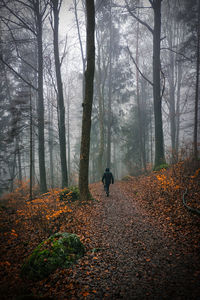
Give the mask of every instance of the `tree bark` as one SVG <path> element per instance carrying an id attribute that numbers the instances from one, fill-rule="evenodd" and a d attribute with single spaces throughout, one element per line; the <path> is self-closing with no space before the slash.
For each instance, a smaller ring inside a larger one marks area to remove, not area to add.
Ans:
<path id="1" fill-rule="evenodd" d="M 146 173 L 146 158 L 145 147 L 144 134 L 144 130 L 142 122 L 141 111 L 140 95 L 139 86 L 139 70 L 138 72 L 139 64 L 139 22 L 137 22 L 136 42 L 136 66 L 137 64 L 136 71 L 136 97 L 137 101 L 138 119 L 138 125 L 139 141 L 139 145 L 141 158 L 144 170 L 145 170 Z M 138 7 L 139 5 L 141 3 L 138 3 Z"/>
<path id="2" fill-rule="evenodd" d="M 42 16 L 40 13 L 40 7 L 39 9 L 40 4 L 38 0 L 36 9 L 37 25 L 37 31 L 38 63 L 38 107 L 37 105 L 38 113 L 38 140 L 39 146 L 38 144 L 39 149 L 38 150 L 39 158 L 39 162 L 40 184 L 40 189 L 41 193 L 46 193 L 47 191 L 46 176 L 45 159 L 44 138 L 44 108 L 43 87 L 43 53 L 42 32 Z"/>
<path id="3" fill-rule="evenodd" d="M 107 133 L 107 163 L 106 167 L 109 168 L 111 167 L 111 135 L 112 117 L 112 111 L 111 107 L 112 95 L 112 22 L 111 7 L 112 1 L 110 4 L 110 35 L 109 54 L 109 74 L 108 83 L 109 87 L 108 96 L 108 110 Z"/>
<path id="4" fill-rule="evenodd" d="M 87 36 L 86 40 L 87 46 L 87 68 L 85 74 L 85 97 L 83 105 L 82 128 L 81 144 L 80 155 L 80 159 L 79 182 L 79 186 L 81 201 L 87 201 L 89 198 L 88 175 L 89 165 L 90 136 L 91 126 L 91 118 L 93 98 L 93 85 L 95 65 L 95 41 L 94 37 L 95 25 L 95 15 L 94 0 L 86 0 L 87 24 Z"/>
<path id="5" fill-rule="evenodd" d="M 169 61 L 168 70 L 169 92 L 169 112 L 170 126 L 171 148 L 171 163 L 175 163 L 177 159 L 176 146 L 176 116 L 175 95 L 176 86 L 175 73 L 175 63 L 176 59 L 175 52 L 173 51 L 169 51 Z M 173 47 L 176 43 L 175 44 L 175 39 L 177 24 L 178 23 L 174 21 L 173 11 L 175 10 L 176 6 L 168 0 L 168 11 L 169 9 L 168 18 L 171 14 L 171 22 L 167 24 L 166 32 L 169 49 L 174 49 Z"/>
<path id="6" fill-rule="evenodd" d="M 100 60 L 99 62 L 100 56 L 100 51 L 97 52 L 99 52 L 98 59 L 98 75 L 96 72 L 96 81 L 98 97 L 99 109 L 99 137 L 100 141 L 99 142 L 98 161 L 98 172 L 99 178 L 101 178 L 103 171 L 103 163 L 104 145 L 104 129 L 103 110 L 103 95 L 101 89 L 101 77 Z"/>
<path id="7" fill-rule="evenodd" d="M 182 67 L 181 62 L 178 62 L 177 71 L 177 95 L 176 112 L 176 131 L 175 146 L 177 157 L 177 161 L 178 159 L 179 146 L 179 142 L 180 124 L 180 110 L 181 90 L 182 72 Z"/>
<path id="8" fill-rule="evenodd" d="M 160 165 L 165 163 L 164 146 L 163 130 L 162 117 L 162 106 L 161 99 L 160 76 L 160 50 L 161 28 L 161 1 L 163 0 L 153 0 L 155 1 L 151 1 L 154 12 L 154 19 L 153 42 L 153 89 L 154 107 L 155 129 L 155 158 L 154 167 L 156 167 Z"/>
<path id="9" fill-rule="evenodd" d="M 51 188 L 54 188 L 54 171 L 53 154 L 53 123 L 52 125 L 53 119 L 53 109 L 52 102 L 51 104 L 49 100 L 48 102 L 48 138 L 49 154 L 50 172 L 50 184 Z M 50 94 L 48 95 L 49 99 L 52 99 L 52 95 Z"/>
<path id="10" fill-rule="evenodd" d="M 81 38 L 80 28 L 79 26 L 77 10 L 77 2 L 78 1 L 74 0 L 74 8 L 76 24 L 78 33 L 78 36 L 80 48 L 82 61 L 83 76 L 82 83 L 82 92 L 83 100 L 84 102 L 85 92 L 85 79 L 84 75 L 86 66 L 84 54 L 82 41 Z"/>
<path id="11" fill-rule="evenodd" d="M 18 135 L 17 140 L 17 153 L 18 167 L 18 174 L 19 182 L 22 182 L 22 173 L 21 158 L 21 154 L 19 141 L 20 137 Z"/>
<path id="12" fill-rule="evenodd" d="M 68 180 L 69 186 L 71 183 L 71 153 L 70 136 L 70 102 L 69 93 L 67 96 L 67 143 L 68 159 L 68 178 L 69 176 Z"/>
<path id="13" fill-rule="evenodd" d="M 63 92 L 63 88 L 61 75 L 61 71 L 60 67 L 61 67 L 59 55 L 58 28 L 59 30 L 59 15 L 60 5 L 58 0 L 52 0 L 53 7 L 54 21 L 53 35 L 54 39 L 54 54 L 55 64 L 56 74 L 57 84 L 58 94 L 57 98 L 58 104 L 58 115 L 59 113 L 58 121 L 59 133 L 60 155 L 61 166 L 62 180 L 62 188 L 67 187 L 68 185 L 68 181 L 66 151 L 66 139 L 65 118 L 65 110 Z"/>
<path id="14" fill-rule="evenodd" d="M 200 0 L 198 2 L 198 20 L 197 39 L 197 53 L 196 72 L 196 83 L 195 102 L 195 107 L 194 126 L 194 159 L 197 160 L 198 158 L 198 140 L 197 142 L 198 134 L 198 110 L 199 92 L 199 73 L 200 55 Z"/>
<path id="15" fill-rule="evenodd" d="M 29 173 L 30 177 L 29 193 L 30 191 L 29 198 L 30 202 L 32 199 L 32 195 L 33 179 L 33 115 L 32 104 L 31 87 L 30 89 L 30 99 L 29 99 L 30 101 L 29 106 L 30 104 L 29 108 L 30 120 L 29 119 L 30 123 L 29 125 L 30 127 L 30 172 L 29 170 L 30 174 Z"/>

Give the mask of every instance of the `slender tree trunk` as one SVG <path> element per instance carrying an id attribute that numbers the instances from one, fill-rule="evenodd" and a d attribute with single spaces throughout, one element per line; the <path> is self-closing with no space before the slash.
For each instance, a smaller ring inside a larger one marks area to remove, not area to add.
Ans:
<path id="1" fill-rule="evenodd" d="M 98 75 L 96 71 L 96 81 L 99 104 L 99 132 L 100 136 L 99 137 L 100 139 L 99 144 L 98 163 L 98 172 L 99 178 L 101 178 L 103 171 L 103 164 L 104 146 L 104 129 L 103 110 L 103 96 L 101 86 L 101 75 L 100 58 L 100 54 L 99 43 L 98 45 L 98 59 L 97 57 L 98 63 L 97 61 L 98 69 Z"/>
<path id="2" fill-rule="evenodd" d="M 14 186 L 15 171 L 16 167 L 16 162 L 17 146 L 17 142 L 15 137 L 14 150 L 14 155 L 12 164 L 10 170 L 10 180 L 11 178 L 10 185 L 10 192 L 13 192 Z"/>
<path id="3" fill-rule="evenodd" d="M 172 157 L 172 163 L 175 163 L 176 159 L 175 139 L 176 135 L 176 130 L 175 113 L 176 115 L 175 108 L 175 95 L 174 76 L 174 61 L 173 54 L 174 53 L 170 52 L 170 68 L 171 68 L 169 77 L 169 95 L 170 99 L 169 100 L 169 105 L 170 123 L 170 131 L 171 139 Z"/>
<path id="4" fill-rule="evenodd" d="M 109 75 L 108 82 L 109 86 L 108 99 L 108 117 L 107 140 L 107 167 L 110 168 L 111 166 L 111 135 L 112 117 L 111 103 L 112 99 L 112 19 L 111 10 L 111 5 L 110 7 L 110 36 L 109 55 Z"/>
<path id="5" fill-rule="evenodd" d="M 107 137 L 107 167 L 110 168 L 111 166 L 111 127 L 112 121 L 111 104 L 111 80 L 109 80 L 109 88 L 108 105 L 108 120 L 107 124 L 108 122 Z M 110 72 L 109 77 L 109 78 L 111 77 Z"/>
<path id="6" fill-rule="evenodd" d="M 154 0 L 153 2 L 152 0 L 152 5 L 154 12 L 154 19 L 153 42 L 153 87 L 154 107 L 155 129 L 155 167 L 165 163 L 164 146 L 163 130 L 162 117 L 162 106 L 161 99 L 160 76 L 160 49 L 161 27 L 161 0 Z"/>
<path id="7" fill-rule="evenodd" d="M 53 117 L 53 107 L 49 100 L 48 103 L 48 142 L 49 150 L 50 168 L 50 176 L 51 188 L 55 187 L 54 186 L 54 171 L 53 154 L 53 131 L 52 127 Z M 49 94 L 49 98 L 52 99 L 52 98 Z"/>
<path id="8" fill-rule="evenodd" d="M 69 177 L 68 182 L 69 180 L 69 184 L 71 184 L 71 154 L 70 156 L 71 152 L 70 137 L 70 100 L 69 95 L 68 93 L 67 100 L 67 142 L 68 150 L 67 148 L 68 154 L 68 172 L 69 176 L 67 177 Z"/>
<path id="9" fill-rule="evenodd" d="M 177 157 L 177 161 L 178 159 L 179 145 L 179 141 L 180 123 L 180 101 L 181 97 L 180 93 L 181 89 L 182 73 L 182 69 L 181 62 L 178 62 L 177 73 L 177 94 L 176 111 L 176 129 L 175 146 Z"/>
<path id="10" fill-rule="evenodd" d="M 94 38 L 95 24 L 95 15 L 94 0 L 86 0 L 87 22 L 87 36 L 86 40 L 87 46 L 87 68 L 85 74 L 85 97 L 83 105 L 82 130 L 81 142 L 80 157 L 79 185 L 80 193 L 82 201 L 87 201 L 89 198 L 88 175 L 89 165 L 90 136 L 91 126 L 91 118 L 93 98 L 93 85 L 95 65 L 95 42 Z"/>
<path id="11" fill-rule="evenodd" d="M 19 137 L 18 136 L 17 143 L 17 153 L 18 167 L 18 177 L 20 182 L 22 182 L 22 173 L 21 158 L 21 154 L 19 141 Z"/>
<path id="12" fill-rule="evenodd" d="M 47 191 L 46 176 L 45 159 L 44 138 L 44 108 L 43 87 L 43 54 L 42 33 L 42 17 L 39 12 L 39 4 L 38 2 L 37 21 L 37 35 L 38 57 L 38 107 L 37 105 L 38 113 L 38 132 L 39 162 L 40 184 L 40 190 L 42 193 L 46 193 Z"/>
<path id="13" fill-rule="evenodd" d="M 55 64 L 56 74 L 58 93 L 58 109 L 59 117 L 58 116 L 59 123 L 59 132 L 60 154 L 61 165 L 62 181 L 62 188 L 68 186 L 67 162 L 66 155 L 66 146 L 65 115 L 65 110 L 63 92 L 63 88 L 61 75 L 61 71 L 60 67 L 61 67 L 59 55 L 58 31 L 59 27 L 59 1 L 57 0 L 52 0 L 53 4 L 54 24 L 53 32 L 54 40 L 54 54 Z"/>
<path id="14" fill-rule="evenodd" d="M 103 164 L 104 146 L 104 129 L 103 112 L 103 108 L 102 101 L 103 103 L 103 98 L 101 94 L 99 94 L 99 117 L 100 135 L 99 152 L 98 162 L 99 178 L 101 178 L 103 171 Z"/>
<path id="15" fill-rule="evenodd" d="M 146 162 L 145 149 L 145 145 L 142 120 L 141 113 L 140 93 L 139 88 L 139 70 L 138 72 L 139 64 L 139 22 L 137 22 L 136 48 L 136 66 L 137 64 L 138 68 L 136 68 L 136 97 L 137 101 L 138 119 L 138 126 L 139 140 L 139 144 L 140 154 L 144 170 L 145 170 L 146 173 Z M 138 5 L 139 7 L 139 2 Z"/>
<path id="16" fill-rule="evenodd" d="M 30 187 L 29 192 L 29 200 L 32 200 L 32 194 L 33 178 L 33 115 L 32 108 L 32 104 L 31 87 L 30 90 L 30 100 L 29 98 L 30 104 L 29 112 L 30 116 L 30 125 L 29 123 L 30 129 L 30 182 L 29 189 Z"/>
<path id="17" fill-rule="evenodd" d="M 176 150 L 175 146 L 176 132 L 176 121 L 175 100 L 175 75 L 174 77 L 175 71 L 175 54 L 171 51 L 169 51 L 169 64 L 168 68 L 169 88 L 169 107 L 170 127 L 170 131 L 172 156 L 171 160 L 173 164 L 174 163 L 176 162 Z M 172 19 L 171 23 L 168 28 L 168 40 L 169 48 L 173 50 L 174 39 L 174 35 L 176 31 L 175 25 L 173 20 Z M 174 7 L 170 8 L 170 4 L 168 2 L 169 8 L 170 13 Z"/>
<path id="18" fill-rule="evenodd" d="M 113 144 L 113 154 L 114 168 L 115 179 L 119 178 L 118 169 L 118 164 L 117 153 L 116 148 L 117 150 L 117 145 L 115 141 Z"/>
<path id="19" fill-rule="evenodd" d="M 150 159 L 152 167 L 153 165 L 153 123 L 152 125 L 153 122 L 152 117 L 151 115 L 150 126 L 150 144 L 151 154 Z"/>
<path id="20" fill-rule="evenodd" d="M 82 92 L 83 100 L 84 102 L 85 92 L 85 79 L 84 75 L 86 66 L 85 61 L 84 53 L 83 48 L 83 46 L 81 38 L 80 29 L 78 20 L 77 7 L 77 2 L 78 1 L 74 0 L 74 8 L 76 24 L 78 33 L 78 36 L 80 48 L 82 61 L 83 76 L 82 85 Z"/>
<path id="21" fill-rule="evenodd" d="M 34 123 L 36 122 L 33 122 L 32 132 L 33 136 L 32 141 L 32 172 L 33 176 L 32 180 L 33 186 L 35 185 L 37 181 L 36 172 L 36 152 L 37 152 L 36 149 L 37 138 L 35 132 L 35 127 Z M 35 113 L 37 110 L 37 93 L 36 91 L 32 89 L 31 92 L 32 102 L 32 106 L 33 116 L 34 118 Z M 35 50 L 35 54 L 34 61 L 37 61 L 37 43 L 35 43 L 34 46 Z M 35 73 L 34 76 L 34 86 L 37 86 L 37 73 Z"/>
<path id="22" fill-rule="evenodd" d="M 199 92 L 199 73 L 200 55 L 200 0 L 198 2 L 198 20 L 197 39 L 197 53 L 196 72 L 196 84 L 195 103 L 195 107 L 194 126 L 194 159 L 197 160 L 198 158 L 198 140 L 197 142 L 198 134 L 198 110 Z"/>

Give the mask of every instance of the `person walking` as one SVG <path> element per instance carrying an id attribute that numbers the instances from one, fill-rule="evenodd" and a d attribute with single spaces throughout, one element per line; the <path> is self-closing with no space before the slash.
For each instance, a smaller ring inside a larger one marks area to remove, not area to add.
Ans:
<path id="1" fill-rule="evenodd" d="M 111 173 L 109 168 L 106 168 L 102 178 L 102 181 L 104 185 L 104 189 L 105 187 L 107 198 L 109 195 L 109 187 L 112 181 L 112 184 L 114 184 L 114 178 L 112 173 Z"/>

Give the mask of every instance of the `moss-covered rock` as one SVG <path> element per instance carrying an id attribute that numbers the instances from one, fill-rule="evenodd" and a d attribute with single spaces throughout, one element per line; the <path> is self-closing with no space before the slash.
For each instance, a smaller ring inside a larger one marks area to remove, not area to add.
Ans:
<path id="1" fill-rule="evenodd" d="M 39 244 L 30 256 L 26 260 L 22 267 L 21 273 L 22 277 L 26 277 L 30 279 L 37 280 L 43 279 L 48 276 L 51 272 L 55 271 L 58 267 L 66 268 L 70 267 L 74 263 L 81 257 L 84 255 L 85 249 L 83 245 L 77 235 L 68 233 L 57 233 L 53 235 L 46 240 Z"/>
<path id="2" fill-rule="evenodd" d="M 78 187 L 74 186 L 72 186 L 67 188 L 66 188 L 61 191 L 59 195 L 61 201 L 65 200 L 63 201 L 73 202 L 80 199 L 80 193 Z"/>
<path id="3" fill-rule="evenodd" d="M 133 176 L 127 175 L 125 176 L 120 180 L 125 181 L 129 181 L 133 180 Z"/>
<path id="4" fill-rule="evenodd" d="M 168 169 L 169 167 L 169 165 L 167 164 L 160 164 L 162 165 L 155 166 L 153 170 L 154 171 L 160 171 L 162 169 Z"/>

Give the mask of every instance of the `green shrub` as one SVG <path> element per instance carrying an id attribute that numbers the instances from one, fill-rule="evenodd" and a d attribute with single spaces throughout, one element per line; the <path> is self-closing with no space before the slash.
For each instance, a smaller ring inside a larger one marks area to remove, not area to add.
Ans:
<path id="1" fill-rule="evenodd" d="M 160 171 L 162 169 L 168 169 L 170 166 L 169 165 L 165 163 L 166 164 L 162 164 L 155 167 L 154 168 L 153 170 L 156 171 Z"/>
<path id="2" fill-rule="evenodd" d="M 129 181 L 133 180 L 133 176 L 127 175 L 125 176 L 120 180 L 125 181 Z"/>
<path id="3" fill-rule="evenodd" d="M 65 201 L 72 202 L 80 199 L 80 195 L 78 187 L 74 186 L 70 186 L 72 187 L 65 188 L 65 189 L 61 191 L 59 196 L 61 201 Z"/>

